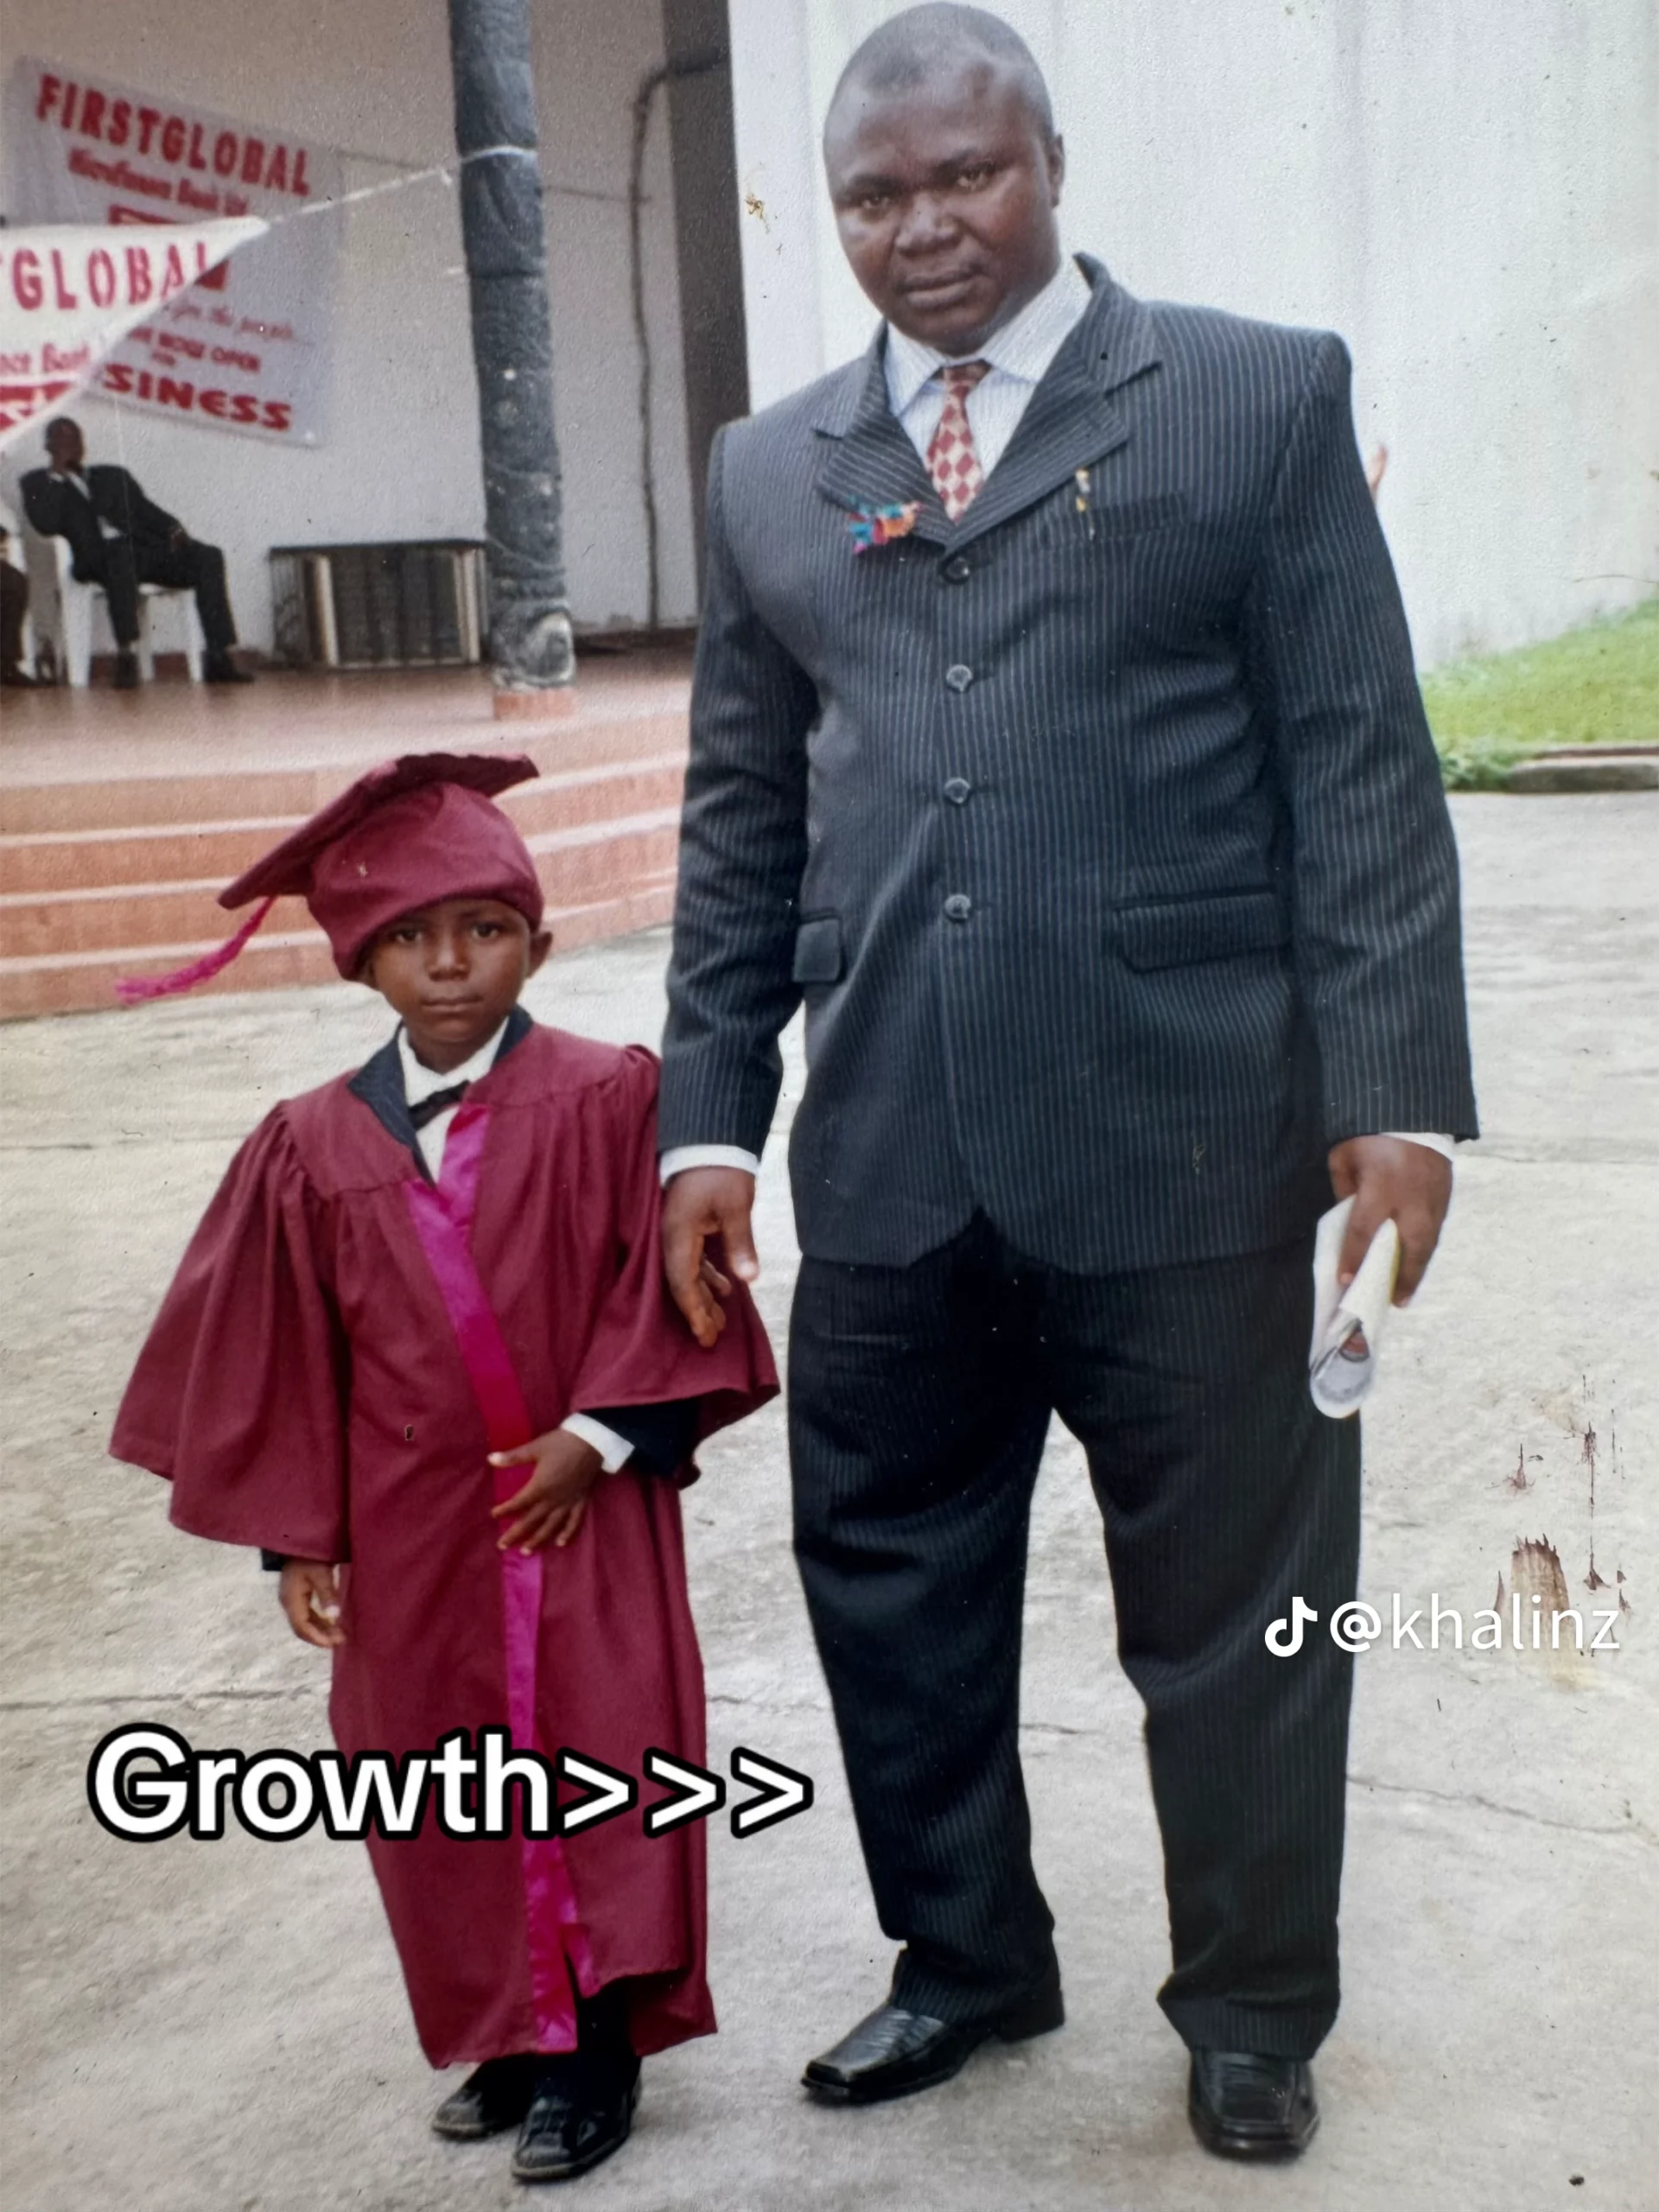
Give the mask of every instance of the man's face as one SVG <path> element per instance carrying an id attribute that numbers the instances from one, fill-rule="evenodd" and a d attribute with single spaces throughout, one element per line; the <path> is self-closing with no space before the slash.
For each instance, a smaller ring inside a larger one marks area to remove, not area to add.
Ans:
<path id="1" fill-rule="evenodd" d="M 46 434 L 47 450 L 54 467 L 60 472 L 79 473 L 84 465 L 85 448 L 80 429 L 73 422 L 66 419 L 54 422 Z"/>
<path id="2" fill-rule="evenodd" d="M 1065 165 L 1060 141 L 1047 142 L 1015 76 L 977 59 L 944 66 L 932 82 L 879 95 L 849 85 L 830 115 L 824 143 L 828 181 L 842 246 L 861 286 L 884 316 L 906 334 L 948 355 L 966 356 L 1028 302 L 1052 276 L 1059 263 L 1056 218 Z"/>
<path id="3" fill-rule="evenodd" d="M 551 944 L 548 931 L 532 932 L 524 916 L 505 902 L 481 897 L 442 900 L 402 917 L 378 935 L 362 967 L 361 978 L 379 991 L 402 1019 L 416 1056 L 424 1065 L 442 1072 L 460 1065 L 486 1044 L 515 1007 L 527 978 L 539 969 Z"/>

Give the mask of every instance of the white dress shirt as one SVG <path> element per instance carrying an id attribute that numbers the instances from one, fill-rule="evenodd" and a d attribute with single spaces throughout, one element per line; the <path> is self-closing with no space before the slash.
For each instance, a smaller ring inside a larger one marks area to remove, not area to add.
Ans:
<path id="1" fill-rule="evenodd" d="M 969 355 L 941 353 L 888 325 L 883 353 L 889 406 L 925 462 L 943 410 L 945 395 L 937 372 L 942 366 L 966 359 L 988 361 L 991 369 L 966 396 L 967 416 L 983 474 L 988 479 L 1006 450 L 1039 382 L 1090 305 L 1093 289 L 1079 263 L 1067 255 L 1053 277 L 1031 302 Z M 661 1156 L 660 1171 L 664 1185 L 678 1173 L 697 1166 L 730 1166 L 757 1175 L 759 1159 L 744 1148 L 721 1145 L 690 1145 L 671 1148 Z M 1437 1134 L 1394 1134 L 1452 1158 L 1452 1138 Z"/>
<path id="2" fill-rule="evenodd" d="M 404 1027 L 399 1027 L 397 1040 L 404 1078 L 405 1102 L 412 1109 L 439 1091 L 480 1080 L 491 1071 L 507 1026 L 505 1020 L 486 1043 L 464 1063 L 445 1072 L 429 1068 L 417 1058 Z M 458 1107 L 451 1105 L 436 1115 L 416 1132 L 416 1141 L 435 1182 L 441 1175 L 448 1134 Z"/>
<path id="3" fill-rule="evenodd" d="M 507 1025 L 505 1020 L 489 1039 L 464 1063 L 444 1072 L 428 1068 L 417 1058 L 404 1027 L 398 1027 L 397 1040 L 406 1103 L 411 1109 L 439 1091 L 482 1079 L 493 1068 Z M 626 1440 L 587 1414 L 573 1413 L 560 1426 L 598 1451 L 605 1472 L 615 1472 L 631 1458 L 634 1446 Z M 452 1104 L 437 1114 L 416 1133 L 416 1141 L 433 1179 L 440 1178 L 448 1134 L 459 1106 Z"/>
<path id="4" fill-rule="evenodd" d="M 943 410 L 945 395 L 937 372 L 946 365 L 969 359 L 989 362 L 990 371 L 967 395 L 967 415 L 982 473 L 988 479 L 1006 450 L 1036 389 L 1065 340 L 1086 312 L 1092 296 L 1090 283 L 1076 260 L 1065 256 L 1055 275 L 1032 301 L 970 354 L 944 354 L 888 326 L 885 348 L 885 372 L 890 406 L 925 462 Z"/>

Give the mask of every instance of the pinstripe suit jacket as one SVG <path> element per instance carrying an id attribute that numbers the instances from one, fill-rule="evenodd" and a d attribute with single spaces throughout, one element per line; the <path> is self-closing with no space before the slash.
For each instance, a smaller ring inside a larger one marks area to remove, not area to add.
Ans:
<path id="1" fill-rule="evenodd" d="M 790 1144 L 801 1245 L 825 1259 L 903 1265 L 951 1237 L 982 1208 L 1018 1249 L 1061 1269 L 1102 1272 L 1260 1249 L 1302 1232 L 1330 1198 L 1324 1151 L 1344 1136 L 1404 1128 L 1473 1135 L 1454 849 L 1397 589 L 1352 435 L 1347 353 L 1337 337 L 1132 298 L 1086 258 L 1094 296 L 973 505 L 952 525 L 887 401 L 880 349 L 721 435 L 711 461 L 707 594 L 697 659 L 661 1097 L 660 1142 L 763 1146 L 779 1093 L 778 1033 L 804 996 L 810 1075 Z M 912 500 L 921 511 L 912 535 L 855 556 L 848 524 L 858 508 Z"/>

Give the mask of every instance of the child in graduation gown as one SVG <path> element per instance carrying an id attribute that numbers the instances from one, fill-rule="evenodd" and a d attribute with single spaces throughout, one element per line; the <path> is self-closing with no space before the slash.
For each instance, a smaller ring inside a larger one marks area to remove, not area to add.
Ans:
<path id="1" fill-rule="evenodd" d="M 372 771 L 225 892 L 226 906 L 299 892 L 328 936 L 340 972 L 378 988 L 402 1019 L 397 1033 L 359 1071 L 276 1107 L 240 1149 L 186 1254 L 124 1394 L 111 1450 L 171 1479 L 171 1519 L 187 1531 L 281 1555 L 283 1607 L 302 1639 L 334 1649 L 331 1726 L 342 1753 L 432 1751 L 449 1731 L 508 1726 L 515 1751 L 570 1749 L 639 1777 L 646 1746 L 702 1764 L 705 1717 L 698 1650 L 687 1599 L 678 1496 L 698 1440 L 775 1394 L 766 1336 L 741 1287 L 720 1282 L 728 1322 L 712 1351 L 698 1348 L 664 1292 L 658 1255 L 654 1057 L 537 1026 L 517 1001 L 549 948 L 536 869 L 518 833 L 489 794 L 537 772 L 529 760 L 424 754 Z M 519 2126 L 513 2170 L 522 2180 L 564 2179 L 608 2156 L 627 2137 L 642 2056 L 714 2030 L 705 1974 L 703 1827 L 694 1821 L 648 1839 L 637 1811 L 556 1840 L 451 1838 L 429 1814 L 416 1838 L 369 1842 L 423 2049 L 434 2065 L 478 2069 L 436 2113 L 439 2133 L 467 2139 Z M 202 968 L 131 990 L 150 996 L 198 979 Z"/>

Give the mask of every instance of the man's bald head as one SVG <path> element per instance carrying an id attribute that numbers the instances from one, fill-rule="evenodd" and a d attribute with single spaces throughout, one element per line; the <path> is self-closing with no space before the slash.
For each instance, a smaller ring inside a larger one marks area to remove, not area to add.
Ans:
<path id="1" fill-rule="evenodd" d="M 1065 160 L 1042 77 L 1024 42 L 998 17 L 967 6 L 928 5 L 911 9 L 875 31 L 853 55 L 832 99 L 824 129 L 824 161 L 841 241 L 858 282 L 884 316 L 899 329 L 950 358 L 967 358 L 1042 289 L 1058 267 L 1058 208 Z"/>
<path id="2" fill-rule="evenodd" d="M 912 7 L 877 28 L 852 54 L 837 83 L 826 118 L 826 135 L 842 98 L 860 92 L 874 95 L 906 92 L 975 64 L 1012 80 L 1026 100 L 1044 140 L 1051 143 L 1056 137 L 1052 103 L 1046 83 L 1028 47 L 1010 25 L 988 10 L 942 0 L 929 0 L 929 3 Z"/>

